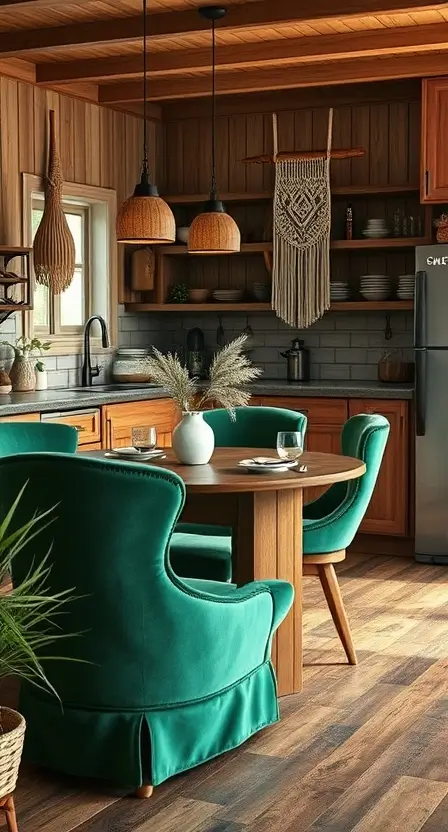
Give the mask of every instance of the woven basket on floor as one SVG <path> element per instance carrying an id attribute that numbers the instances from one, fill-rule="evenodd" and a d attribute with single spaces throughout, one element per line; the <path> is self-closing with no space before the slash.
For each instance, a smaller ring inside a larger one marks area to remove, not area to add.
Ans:
<path id="1" fill-rule="evenodd" d="M 23 746 L 26 725 L 25 720 L 19 713 L 6 707 L 0 707 L 0 799 L 14 791 L 16 785 Z"/>

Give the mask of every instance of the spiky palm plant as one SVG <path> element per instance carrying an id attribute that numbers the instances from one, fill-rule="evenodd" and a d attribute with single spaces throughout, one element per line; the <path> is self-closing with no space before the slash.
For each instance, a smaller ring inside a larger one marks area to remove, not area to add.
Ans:
<path id="1" fill-rule="evenodd" d="M 56 594 L 47 593 L 48 579 L 51 568 L 48 564 L 49 553 L 38 563 L 33 563 L 24 579 L 9 592 L 0 593 L 0 678 L 12 675 L 16 675 L 33 683 L 40 687 L 49 689 L 57 695 L 46 675 L 41 661 L 60 657 L 45 655 L 46 647 L 67 635 L 59 632 L 55 620 L 64 604 L 74 598 L 70 589 Z M 37 514 L 18 530 L 10 531 L 11 526 L 15 513 L 27 484 L 26 482 L 0 525 L 0 585 L 8 577 L 14 559 L 23 548 L 54 521 L 50 516 L 54 509 Z"/>
<path id="2" fill-rule="evenodd" d="M 164 355 L 157 349 L 153 348 L 153 355 L 148 360 L 148 369 L 153 381 L 164 387 L 183 412 L 199 411 L 205 408 L 212 401 L 225 408 L 234 416 L 234 407 L 248 405 L 251 394 L 243 387 L 263 374 L 260 369 L 253 366 L 244 351 L 244 346 L 247 336 L 242 334 L 218 352 L 211 363 L 208 382 L 204 391 L 204 382 L 200 383 L 198 378 L 190 378 L 186 367 L 182 365 L 177 355 L 170 353 Z"/>

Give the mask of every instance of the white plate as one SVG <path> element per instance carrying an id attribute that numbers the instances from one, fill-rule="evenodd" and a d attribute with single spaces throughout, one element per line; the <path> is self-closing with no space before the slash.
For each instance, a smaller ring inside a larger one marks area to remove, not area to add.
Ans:
<path id="1" fill-rule="evenodd" d="M 111 456 L 128 458 L 132 458 L 133 460 L 140 459 L 160 458 L 164 455 L 164 451 L 161 449 L 155 449 L 147 451 L 138 451 L 133 447 L 124 447 L 120 448 L 114 448 L 109 452 Z"/>
<path id="2" fill-rule="evenodd" d="M 239 461 L 238 465 L 250 472 L 257 473 L 265 473 L 284 472 L 299 465 L 297 460 L 283 462 L 280 460 L 271 465 L 258 463 L 250 459 Z"/>

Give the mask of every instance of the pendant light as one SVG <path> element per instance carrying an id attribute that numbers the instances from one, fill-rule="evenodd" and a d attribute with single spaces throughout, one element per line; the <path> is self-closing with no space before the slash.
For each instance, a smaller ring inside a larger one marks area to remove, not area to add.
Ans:
<path id="1" fill-rule="evenodd" d="M 133 195 L 124 202 L 117 215 L 117 241 L 122 243 L 146 245 L 151 244 L 164 244 L 174 242 L 176 233 L 174 216 L 168 204 L 159 196 L 157 187 L 150 182 L 148 160 L 147 125 L 147 0 L 143 0 L 143 90 L 144 94 L 143 133 L 143 158 L 140 182 L 136 185 Z"/>
<path id="2" fill-rule="evenodd" d="M 223 17 L 227 13 L 225 8 L 214 6 L 199 8 L 199 13 L 205 18 L 212 22 L 212 138 L 211 142 L 212 164 L 210 192 L 209 200 L 204 205 L 203 212 L 194 219 L 190 227 L 188 238 L 188 252 L 196 254 L 228 254 L 240 251 L 241 238 L 239 229 L 233 218 L 226 212 L 223 204 L 218 198 L 216 178 L 216 105 L 215 82 L 215 22 Z"/>

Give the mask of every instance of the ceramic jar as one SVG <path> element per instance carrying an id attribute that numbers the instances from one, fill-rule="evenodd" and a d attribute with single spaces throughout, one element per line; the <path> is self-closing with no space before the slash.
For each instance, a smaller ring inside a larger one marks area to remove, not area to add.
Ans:
<path id="1" fill-rule="evenodd" d="M 39 391 L 48 390 L 48 376 L 46 368 L 40 370 L 36 368 L 35 371 L 35 390 Z"/>
<path id="2" fill-rule="evenodd" d="M 36 382 L 35 375 L 35 370 L 36 358 L 20 355 L 16 355 L 9 374 L 14 392 L 29 392 L 34 391 Z"/>
<path id="3" fill-rule="evenodd" d="M 113 360 L 112 367 L 113 380 L 118 383 L 144 383 L 150 381 L 150 375 L 148 371 L 147 363 L 148 353 L 147 349 L 127 348 L 119 348 L 116 353 Z"/>
<path id="4" fill-rule="evenodd" d="M 198 465 L 207 464 L 210 460 L 214 450 L 215 442 L 214 434 L 212 428 L 204 421 L 202 412 L 184 412 L 182 420 L 174 429 L 172 443 L 173 450 L 180 463 L 188 465 Z"/>

